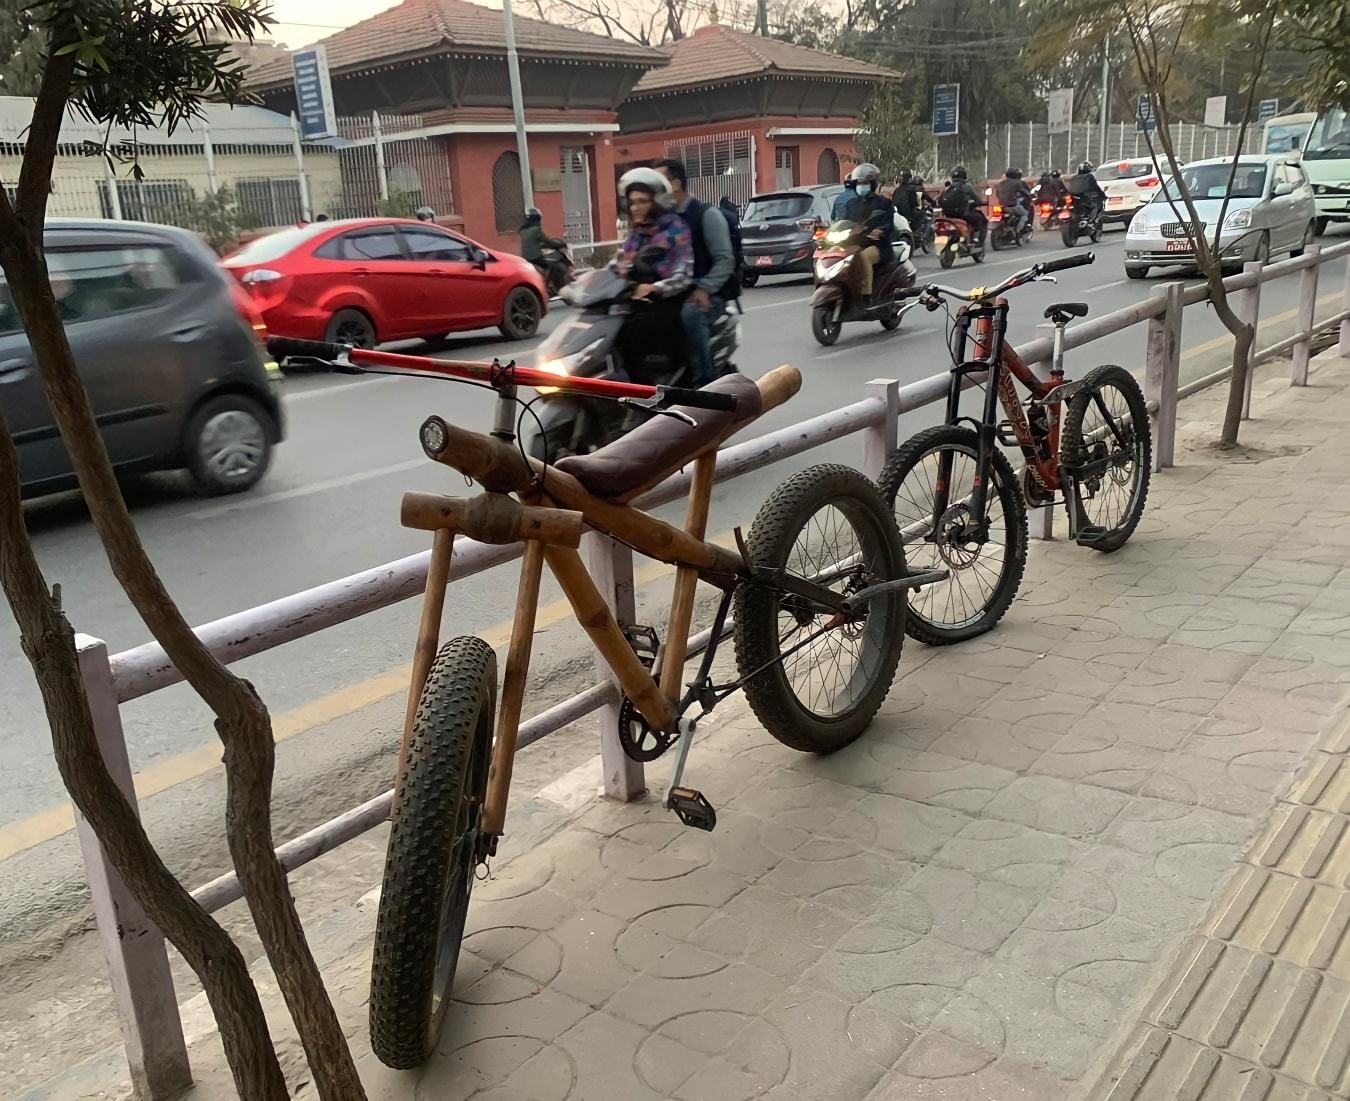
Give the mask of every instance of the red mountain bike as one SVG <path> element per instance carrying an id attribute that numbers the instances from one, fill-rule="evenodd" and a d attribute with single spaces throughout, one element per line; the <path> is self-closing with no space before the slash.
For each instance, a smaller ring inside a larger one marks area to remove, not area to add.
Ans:
<path id="1" fill-rule="evenodd" d="M 1056 303 L 1044 311 L 1056 330 L 1050 379 L 1040 380 L 1005 340 L 1008 310 L 1004 292 L 1036 281 L 1053 281 L 1052 273 L 1094 262 L 1089 253 L 1035 265 L 1011 276 L 999 286 L 963 291 L 935 284 L 914 288 L 905 297 L 917 296 L 929 311 L 944 308 L 950 299 L 964 303 L 953 318 L 951 348 L 953 366 L 944 424 L 921 432 L 900 446 L 883 473 L 880 486 L 900 525 L 910 569 L 948 569 L 947 579 L 922 589 L 912 598 L 905 630 L 914 639 L 937 646 L 959 642 L 990 630 L 1007 611 L 1020 585 L 1027 556 L 1027 505 L 1042 506 L 1064 500 L 1071 539 L 1104 553 L 1120 548 L 1133 534 L 1145 507 L 1150 477 L 1151 437 L 1144 395 L 1131 373 L 1116 365 L 1097 366 L 1076 383 L 1064 378 L 1064 331 L 1071 318 L 1087 316 L 1086 303 Z M 960 392 L 983 377 L 985 397 L 981 419 L 960 416 Z M 1025 463 L 1019 479 L 1001 446 L 1020 449 Z M 1031 396 L 1023 405 L 1014 382 L 1020 383 Z"/>

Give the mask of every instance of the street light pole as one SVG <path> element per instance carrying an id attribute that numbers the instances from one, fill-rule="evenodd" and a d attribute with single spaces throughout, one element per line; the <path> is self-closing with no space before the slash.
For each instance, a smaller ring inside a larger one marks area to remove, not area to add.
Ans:
<path id="1" fill-rule="evenodd" d="M 526 210 L 534 205 L 533 193 L 519 65 L 515 36 L 511 0 L 503 0 L 503 16 L 509 79 L 520 169 L 523 201 Z"/>
<path id="2" fill-rule="evenodd" d="M 1108 35 L 1103 46 L 1103 57 L 1101 83 L 1101 95 L 1099 155 L 1098 162 L 1103 163 L 1107 158 L 1107 132 L 1109 124 L 1110 104 L 1110 86 L 1109 51 L 1111 39 Z"/>

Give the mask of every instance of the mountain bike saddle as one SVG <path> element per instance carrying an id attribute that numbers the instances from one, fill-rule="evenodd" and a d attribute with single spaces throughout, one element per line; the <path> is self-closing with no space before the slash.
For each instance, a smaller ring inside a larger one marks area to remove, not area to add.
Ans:
<path id="1" fill-rule="evenodd" d="M 1054 303 L 1047 307 L 1043 316 L 1057 325 L 1067 324 L 1071 318 L 1081 318 L 1087 316 L 1090 307 L 1085 303 L 1079 302 Z"/>

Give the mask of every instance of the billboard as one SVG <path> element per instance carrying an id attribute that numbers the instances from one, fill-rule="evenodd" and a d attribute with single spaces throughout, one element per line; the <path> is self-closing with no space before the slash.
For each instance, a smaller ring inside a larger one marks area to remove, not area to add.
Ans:
<path id="1" fill-rule="evenodd" d="M 959 133 L 959 84 L 940 84 L 933 87 L 932 133 L 936 136 L 953 136 Z"/>
<path id="2" fill-rule="evenodd" d="M 302 139 L 312 139 L 337 136 L 335 111 L 325 47 L 319 44 L 293 52 L 292 57 L 297 111 Z"/>
<path id="3" fill-rule="evenodd" d="M 1072 123 L 1073 101 L 1073 90 L 1071 88 L 1051 91 L 1048 96 L 1048 129 L 1050 134 L 1070 132 Z"/>
<path id="4" fill-rule="evenodd" d="M 1204 125 L 1208 127 L 1223 127 L 1226 123 L 1226 96 L 1208 97 L 1205 102 Z"/>

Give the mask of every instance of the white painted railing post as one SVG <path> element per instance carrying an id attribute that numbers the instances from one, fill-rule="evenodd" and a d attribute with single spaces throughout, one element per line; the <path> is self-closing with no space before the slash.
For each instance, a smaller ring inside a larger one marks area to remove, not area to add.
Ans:
<path id="1" fill-rule="evenodd" d="M 109 861 L 91 827 L 76 808 L 76 828 L 94 908 L 98 934 L 104 950 L 126 1050 L 133 1087 L 138 1097 L 151 1101 L 174 1096 L 193 1084 L 177 1001 L 163 936 L 140 908 Z M 80 634 L 77 638 L 81 675 L 98 741 L 107 769 L 135 812 L 138 808 L 106 645 L 103 641 Z"/>
<path id="2" fill-rule="evenodd" d="M 1342 320 L 1339 327 L 1338 342 L 1338 353 L 1341 358 L 1350 358 L 1350 316 Z M 1347 262 L 1341 306 L 1342 311 L 1350 311 L 1350 262 Z"/>
<path id="3" fill-rule="evenodd" d="M 1173 467 L 1177 416 L 1180 350 L 1184 308 L 1185 285 L 1179 281 L 1154 289 L 1153 296 L 1165 298 L 1165 312 L 1148 321 L 1146 353 L 1145 396 L 1150 403 L 1156 402 L 1156 412 L 1152 413 L 1153 457 L 1153 472 Z"/>
<path id="4" fill-rule="evenodd" d="M 599 532 L 590 532 L 586 535 L 590 573 L 621 629 L 634 623 L 635 605 L 632 550 L 627 546 Z M 638 798 L 646 791 L 644 767 L 625 754 L 618 737 L 620 702 L 603 705 L 597 713 L 598 717 L 604 793 L 607 797 L 625 802 Z M 602 679 L 614 681 L 614 674 L 597 652 L 596 669 Z"/>
<path id="5" fill-rule="evenodd" d="M 1261 288 L 1260 277 L 1264 264 L 1254 261 L 1244 264 L 1243 273 L 1253 276 L 1255 280 L 1251 286 L 1243 291 L 1240 312 L 1243 321 L 1251 325 L 1253 331 L 1247 357 L 1245 394 L 1243 402 L 1242 419 L 1249 419 L 1251 414 L 1251 406 L 1254 378 L 1254 358 L 1258 342 Z"/>
<path id="6" fill-rule="evenodd" d="M 864 430 L 862 471 L 875 481 L 879 480 L 886 464 L 898 446 L 899 384 L 897 380 L 875 379 L 867 384 L 866 389 L 869 396 L 879 399 L 883 406 L 883 415 L 879 423 Z"/>
<path id="7" fill-rule="evenodd" d="M 1307 247 L 1305 255 L 1310 265 L 1304 269 L 1300 281 L 1300 293 L 1297 328 L 1300 338 L 1294 347 L 1291 371 L 1291 386 L 1306 386 L 1315 322 L 1315 315 L 1318 291 L 1321 246 L 1313 244 Z"/>

